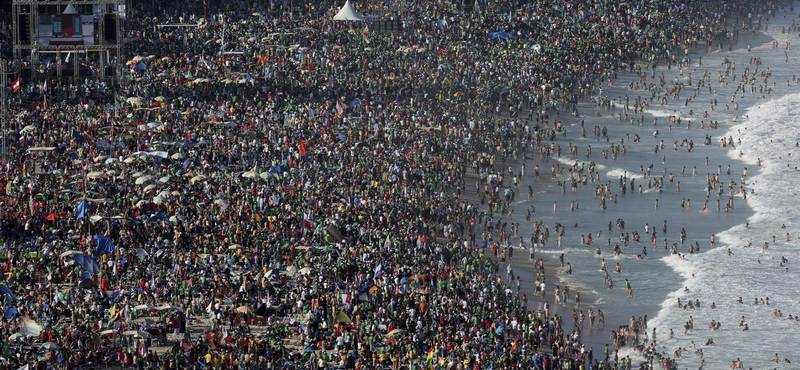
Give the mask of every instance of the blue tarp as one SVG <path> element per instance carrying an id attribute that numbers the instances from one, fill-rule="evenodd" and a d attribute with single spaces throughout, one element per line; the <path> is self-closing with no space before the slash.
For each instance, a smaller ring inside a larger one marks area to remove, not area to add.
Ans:
<path id="1" fill-rule="evenodd" d="M 494 39 L 512 39 L 515 37 L 514 36 L 506 32 L 502 31 L 497 31 L 499 32 L 494 32 L 490 33 L 491 38 Z"/>
<path id="2" fill-rule="evenodd" d="M 97 254 L 105 254 L 109 255 L 114 251 L 115 247 L 111 239 L 107 237 L 99 235 L 95 235 L 94 240 L 97 244 Z"/>
<path id="3" fill-rule="evenodd" d="M 97 274 L 100 272 L 99 268 L 94 259 L 94 258 L 87 256 L 83 254 L 76 254 L 72 256 L 74 257 L 75 263 L 80 265 L 83 269 L 91 274 Z"/>

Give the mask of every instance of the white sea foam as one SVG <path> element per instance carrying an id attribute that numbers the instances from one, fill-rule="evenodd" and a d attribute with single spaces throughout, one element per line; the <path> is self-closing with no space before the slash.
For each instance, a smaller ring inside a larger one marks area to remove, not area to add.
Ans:
<path id="1" fill-rule="evenodd" d="M 614 168 L 607 172 L 607 176 L 611 178 L 618 178 L 621 176 L 627 176 L 628 180 L 633 179 L 640 180 L 643 176 L 639 174 L 635 174 L 633 173 L 620 168 Z"/>
<path id="2" fill-rule="evenodd" d="M 716 346 L 703 346 L 707 368 L 715 369 L 726 368 L 737 356 L 744 361 L 745 367 L 761 368 L 774 366 L 774 353 L 795 363 L 800 363 L 795 340 L 800 337 L 800 324 L 787 320 L 789 314 L 800 315 L 800 284 L 797 284 L 800 258 L 800 229 L 800 213 L 796 210 L 800 192 L 800 173 L 793 169 L 799 166 L 800 148 L 794 146 L 800 139 L 800 116 L 792 116 L 790 112 L 800 112 L 800 94 L 791 94 L 748 110 L 750 120 L 732 127 L 726 134 L 743 143 L 729 153 L 732 158 L 737 158 L 740 149 L 750 171 L 754 170 L 759 159 L 763 162 L 758 175 L 750 178 L 750 187 L 755 193 L 748 196 L 747 203 L 756 213 L 749 220 L 749 227 L 737 226 L 717 235 L 720 248 L 689 256 L 689 260 L 680 260 L 673 256 L 664 257 L 664 262 L 684 278 L 684 288 L 672 293 L 662 304 L 660 312 L 650 323 L 650 327 L 658 327 L 659 348 L 671 354 L 678 346 L 688 348 L 691 342 L 701 345 L 713 337 Z M 687 312 L 677 307 L 677 299 L 700 299 L 703 308 Z M 694 317 L 695 329 L 684 336 L 681 329 L 690 314 Z M 697 356 L 685 356 L 681 361 L 682 367 L 692 367 L 700 364 Z M 722 323 L 722 330 L 710 331 L 706 325 L 713 319 Z M 737 322 L 744 316 L 751 330 L 744 332 Z M 753 299 L 770 298 L 770 305 L 753 305 Z M 780 264 L 782 256 L 788 259 L 788 272 Z M 782 310 L 783 318 L 772 317 L 773 310 Z M 667 339 L 670 327 L 675 331 L 675 339 Z M 769 242 L 769 250 L 761 249 L 765 242 Z M 790 234 L 791 242 L 785 242 L 786 233 Z M 713 301 L 718 309 L 707 308 Z M 745 304 L 735 303 L 740 296 Z M 777 243 L 773 245 L 772 236 L 776 236 Z M 729 247 L 734 255 L 726 255 Z M 780 229 L 785 223 L 787 230 Z"/>

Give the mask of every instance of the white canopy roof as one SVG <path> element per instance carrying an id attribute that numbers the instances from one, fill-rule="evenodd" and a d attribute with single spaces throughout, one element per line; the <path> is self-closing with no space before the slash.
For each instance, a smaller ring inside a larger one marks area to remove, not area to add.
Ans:
<path id="1" fill-rule="evenodd" d="M 72 4 L 68 4 L 68 5 L 62 13 L 63 14 L 68 15 L 73 14 L 71 15 L 75 15 L 79 14 L 75 8 Z"/>
<path id="2" fill-rule="evenodd" d="M 344 6 L 340 10 L 333 18 L 333 20 L 342 21 L 363 21 L 366 19 L 355 9 L 354 9 L 349 0 L 347 0 Z"/>

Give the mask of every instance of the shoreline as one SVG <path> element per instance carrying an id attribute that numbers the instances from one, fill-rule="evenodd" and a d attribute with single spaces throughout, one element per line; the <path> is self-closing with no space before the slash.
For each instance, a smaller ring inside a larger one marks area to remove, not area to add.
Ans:
<path id="1" fill-rule="evenodd" d="M 570 284 L 566 282 L 564 272 L 557 259 L 542 256 L 541 247 L 537 249 L 536 258 L 543 258 L 547 284 L 546 291 L 546 299 L 534 294 L 532 282 L 536 280 L 534 273 L 534 262 L 524 257 L 517 257 L 510 261 L 515 270 L 524 272 L 533 279 L 520 290 L 520 294 L 526 294 L 528 299 L 528 309 L 535 310 L 544 309 L 545 304 L 549 304 L 551 315 L 557 314 L 569 321 L 570 309 L 575 306 L 568 304 L 556 305 L 551 297 L 554 284 L 562 287 Z M 621 355 L 633 354 L 642 355 L 630 345 L 617 348 L 610 339 L 611 332 L 622 326 L 626 326 L 628 322 L 606 315 L 604 325 L 589 329 L 584 328 L 581 332 L 581 343 L 585 344 L 587 349 L 593 348 L 597 357 L 598 351 L 602 350 L 602 345 L 608 344 L 610 351 L 619 350 Z M 695 64 L 699 59 L 723 53 L 733 52 L 747 48 L 746 42 L 753 40 L 761 40 L 754 47 L 760 46 L 773 40 L 762 30 L 740 35 L 736 42 L 732 44 L 731 50 L 714 51 L 712 47 L 708 52 L 699 47 L 691 50 L 689 56 L 695 70 L 704 67 Z M 585 98 L 577 104 L 577 116 L 567 111 L 565 116 L 561 116 L 559 112 L 547 111 L 552 121 L 560 121 L 566 127 L 575 129 L 583 120 L 585 125 L 590 125 L 593 116 L 581 112 L 591 111 L 590 98 Z M 570 289 L 571 296 L 576 291 L 580 292 L 582 301 L 581 310 L 589 307 L 607 305 L 602 299 L 601 294 L 585 289 Z M 527 160 L 539 165 L 550 164 L 556 160 L 558 166 L 564 166 L 563 162 L 553 157 L 545 159 L 537 158 L 534 153 L 532 158 Z M 650 317 L 650 320 L 657 318 L 661 309 L 660 304 L 657 309 L 642 316 Z M 554 186 L 544 180 L 534 183 L 541 186 L 543 191 Z M 658 63 L 655 72 L 666 71 L 667 63 Z M 560 157 L 569 161 L 575 159 L 577 163 L 582 163 L 579 157 L 564 156 Z M 665 302 L 674 291 L 668 290 L 663 295 L 663 299 L 659 302 Z M 636 76 L 636 72 L 621 71 L 620 76 Z M 516 169 L 521 164 L 518 160 L 504 165 L 512 164 Z M 519 205 L 512 202 L 510 209 L 519 209 Z M 601 176 L 601 180 L 610 180 L 607 174 Z M 532 214 L 531 220 L 538 220 L 542 218 Z M 550 246 L 544 250 L 558 250 L 558 248 Z M 528 118 L 535 116 L 535 112 L 529 112 Z M 731 228 L 726 228 L 717 232 L 723 233 Z M 750 214 L 743 218 L 747 220 L 754 215 Z M 527 251 L 520 251 L 523 255 L 527 256 Z M 681 277 L 679 271 L 671 270 Z M 530 202 L 536 202 L 536 195 Z M 755 176 L 758 172 L 752 172 L 751 176 Z M 713 250 L 707 247 L 704 252 Z M 528 185 L 527 181 L 520 185 Z M 614 312 L 608 308 L 606 312 Z M 682 280 L 680 286 L 686 283 Z M 516 119 L 525 120 L 518 116 Z M 537 189 L 534 184 L 535 195 Z M 571 133 L 577 132 L 571 129 Z M 527 174 L 525 180 L 529 180 Z M 574 301 L 570 296 L 570 302 Z M 619 81 L 620 77 L 614 80 Z"/>

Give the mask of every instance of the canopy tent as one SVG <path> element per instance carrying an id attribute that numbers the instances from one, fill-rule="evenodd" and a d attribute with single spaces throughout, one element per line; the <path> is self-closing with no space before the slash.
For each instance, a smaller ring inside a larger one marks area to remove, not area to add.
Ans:
<path id="1" fill-rule="evenodd" d="M 340 21 L 363 21 L 366 19 L 355 9 L 354 9 L 349 0 L 347 0 L 344 6 L 340 10 L 333 18 L 333 20 Z"/>

